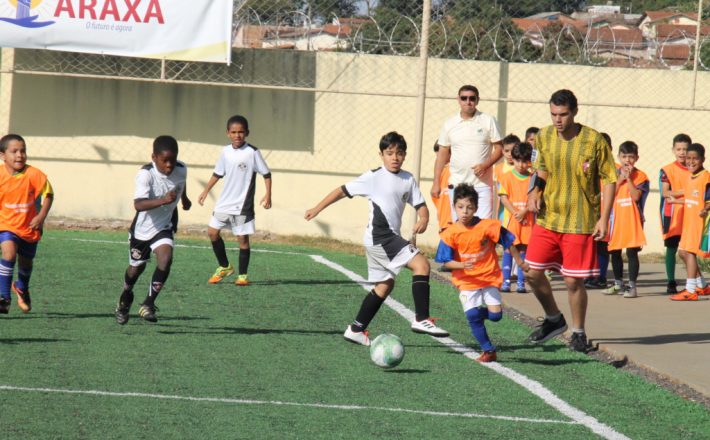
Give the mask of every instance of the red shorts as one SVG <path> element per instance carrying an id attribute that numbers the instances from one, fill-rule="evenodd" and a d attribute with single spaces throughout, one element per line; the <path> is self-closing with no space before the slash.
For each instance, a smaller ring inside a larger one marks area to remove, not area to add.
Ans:
<path id="1" fill-rule="evenodd" d="M 596 244 L 591 234 L 578 234 L 554 232 L 536 224 L 533 227 L 525 258 L 531 269 L 538 270 L 556 269 L 565 277 L 580 278 L 586 278 L 599 275 L 600 271 L 597 262 Z"/>

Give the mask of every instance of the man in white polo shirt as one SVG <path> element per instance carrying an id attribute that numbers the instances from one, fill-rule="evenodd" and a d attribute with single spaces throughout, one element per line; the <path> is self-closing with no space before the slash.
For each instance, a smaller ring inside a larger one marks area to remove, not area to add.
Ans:
<path id="1" fill-rule="evenodd" d="M 476 109 L 479 98 L 478 88 L 471 85 L 463 85 L 458 92 L 458 100 L 461 111 L 445 121 L 441 130 L 438 142 L 440 148 L 435 162 L 434 181 L 431 191 L 431 197 L 439 197 L 441 192 L 448 188 L 441 188 L 439 183 L 442 170 L 446 164 L 450 162 L 449 190 L 461 183 L 474 185 L 479 197 L 479 202 L 476 216 L 480 218 L 493 218 L 493 165 L 502 157 L 502 137 L 495 118 Z M 452 215 L 455 221 L 455 214 L 452 208 Z"/>

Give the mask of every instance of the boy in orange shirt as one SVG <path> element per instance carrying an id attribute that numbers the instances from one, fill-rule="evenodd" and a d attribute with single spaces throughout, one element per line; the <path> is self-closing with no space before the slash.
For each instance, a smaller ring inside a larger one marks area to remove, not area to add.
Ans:
<path id="1" fill-rule="evenodd" d="M 482 219 L 475 216 L 478 203 L 478 195 L 473 185 L 461 184 L 454 189 L 454 207 L 459 220 L 440 234 L 441 239 L 435 260 L 452 270 L 452 282 L 460 292 L 459 297 L 473 334 L 478 341 L 483 352 L 476 360 L 480 362 L 493 362 L 497 360 L 496 349 L 489 339 L 484 323 L 486 319 L 496 322 L 502 319 L 502 309 L 499 288 L 502 278 L 495 247 L 498 243 L 509 250 L 519 266 L 527 268 L 514 245 L 515 236 L 501 225 L 498 220 Z"/>
<path id="2" fill-rule="evenodd" d="M 503 149 L 503 159 L 494 166 L 494 174 L 495 196 L 497 200 L 495 204 L 495 218 L 502 222 L 504 221 L 505 213 L 505 208 L 502 204 L 499 195 L 500 182 L 504 175 L 511 171 L 514 167 L 514 161 L 512 155 L 513 148 L 520 143 L 520 139 L 515 134 L 509 134 L 502 139 Z M 501 287 L 501 291 L 506 292 L 510 292 L 510 274 L 514 269 L 513 264 L 513 260 L 510 253 L 507 250 L 503 252 L 502 259 L 503 272 L 509 274 L 504 279 L 503 285 Z"/>
<path id="3" fill-rule="evenodd" d="M 520 143 L 513 148 L 512 155 L 514 162 L 514 169 L 502 176 L 499 183 L 498 195 L 505 210 L 502 225 L 516 236 L 515 246 L 524 261 L 528 242 L 535 219 L 534 214 L 527 209 L 527 196 L 530 178 L 529 168 L 533 147 L 528 143 Z M 510 291 L 510 280 L 512 271 L 510 265 L 506 266 L 504 258 L 503 271 L 503 284 L 500 291 Z M 524 273 L 522 268 L 518 265 L 517 276 L 517 293 L 526 293 Z"/>
<path id="4" fill-rule="evenodd" d="M 624 298 L 637 298 L 636 282 L 639 274 L 639 263 L 638 252 L 646 243 L 643 227 L 644 221 L 643 211 L 646 199 L 650 189 L 649 179 L 645 173 L 634 167 L 639 157 L 637 145 L 631 141 L 620 143 L 618 156 L 620 164 L 617 164 L 617 178 L 614 202 L 608 228 L 609 234 L 608 249 L 611 255 L 612 265 L 615 280 L 614 285 L 603 292 L 608 295 L 623 294 Z M 622 249 L 626 249 L 628 262 L 629 280 L 628 290 L 624 291 L 623 284 L 623 270 Z"/>
<path id="5" fill-rule="evenodd" d="M 674 204 L 684 203 L 684 207 L 682 229 L 683 233 L 679 243 L 679 255 L 685 262 L 687 273 L 687 277 L 685 290 L 668 298 L 674 301 L 697 301 L 699 295 L 710 295 L 710 289 L 706 285 L 699 269 L 697 258 L 709 258 L 710 254 L 700 248 L 703 237 L 706 232 L 705 218 L 710 208 L 710 173 L 703 168 L 705 156 L 705 149 L 701 144 L 693 143 L 688 148 L 685 156 L 686 166 L 690 174 L 683 184 L 684 193 L 682 200 L 675 199 L 670 202 Z"/>
<path id="6" fill-rule="evenodd" d="M 676 255 L 682 232 L 683 210 L 682 198 L 684 193 L 682 185 L 688 178 L 690 174 L 685 165 L 687 148 L 692 142 L 690 136 L 680 133 L 673 138 L 672 152 L 677 160 L 661 168 L 659 178 L 662 195 L 660 203 L 661 224 L 665 248 L 665 262 L 667 278 L 667 294 L 677 294 L 677 284 L 675 278 Z M 680 203 L 673 203 L 676 199 Z"/>
<path id="7" fill-rule="evenodd" d="M 0 154 L 5 164 L 0 169 L 0 241 L 2 252 L 0 263 L 0 313 L 7 314 L 11 303 L 11 290 L 16 293 L 18 306 L 25 314 L 31 310 L 31 301 L 29 289 L 29 283 L 33 268 L 33 261 L 42 232 L 43 224 L 52 205 L 54 194 L 46 175 L 38 169 L 27 164 L 26 144 L 23 138 L 16 134 L 9 134 L 0 138 Z M 18 276 L 16 282 L 12 283 L 14 267 L 17 260 Z"/>

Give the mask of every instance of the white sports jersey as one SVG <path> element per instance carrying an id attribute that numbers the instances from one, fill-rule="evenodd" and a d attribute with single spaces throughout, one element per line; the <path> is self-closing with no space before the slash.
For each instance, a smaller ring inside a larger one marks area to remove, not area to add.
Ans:
<path id="1" fill-rule="evenodd" d="M 392 253 L 393 258 L 407 242 L 401 236 L 400 230 L 405 204 L 408 203 L 416 209 L 426 204 L 415 179 L 411 173 L 401 170 L 397 173 L 388 172 L 383 166 L 365 173 L 342 187 L 343 191 L 348 197 L 359 196 L 367 197 L 369 201 L 369 220 L 364 236 L 364 246 L 382 245 L 388 254 Z"/>
<path id="2" fill-rule="evenodd" d="M 245 215 L 247 222 L 254 218 L 254 200 L 256 172 L 266 177 L 270 177 L 270 171 L 260 152 L 252 145 L 246 143 L 236 150 L 231 144 L 224 147 L 214 169 L 214 175 L 218 177 L 224 177 L 223 189 L 213 211 L 231 215 Z"/>
<path id="3" fill-rule="evenodd" d="M 144 241 L 149 240 L 161 231 L 170 229 L 174 231 L 177 229 L 177 205 L 185 188 L 187 172 L 187 168 L 183 162 L 178 161 L 175 167 L 170 175 L 165 175 L 159 172 L 156 166 L 153 162 L 142 167 L 136 177 L 134 200 L 143 199 L 152 199 L 161 198 L 171 191 L 176 191 L 177 197 L 172 203 L 160 206 L 147 211 L 137 212 L 130 229 L 131 233 L 136 239 Z"/>

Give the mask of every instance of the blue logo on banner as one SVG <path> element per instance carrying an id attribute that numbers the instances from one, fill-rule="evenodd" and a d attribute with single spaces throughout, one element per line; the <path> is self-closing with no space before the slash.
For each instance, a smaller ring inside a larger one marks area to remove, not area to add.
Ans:
<path id="1" fill-rule="evenodd" d="M 54 24 L 54 21 L 37 21 L 39 15 L 30 16 L 31 10 L 39 5 L 43 0 L 8 0 L 17 10 L 15 18 L 0 17 L 0 21 L 4 21 L 15 25 L 27 28 L 36 28 L 48 26 Z"/>

